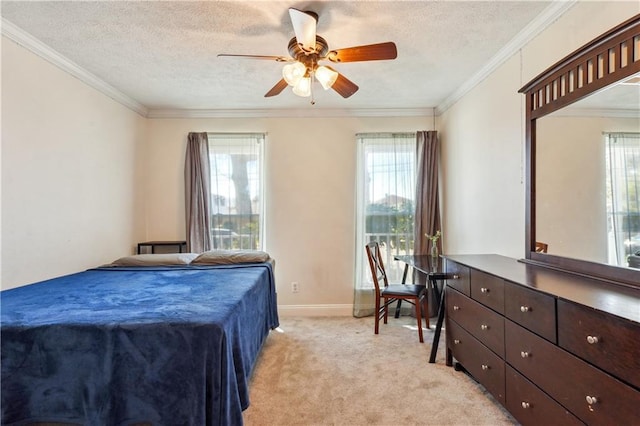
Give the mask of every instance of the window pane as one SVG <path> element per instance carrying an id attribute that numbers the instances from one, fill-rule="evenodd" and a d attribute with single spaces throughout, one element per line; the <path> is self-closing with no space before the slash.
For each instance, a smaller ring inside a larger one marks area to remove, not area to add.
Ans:
<path id="1" fill-rule="evenodd" d="M 264 134 L 209 134 L 210 161 L 211 167 L 211 183 L 212 237 L 214 249 L 243 249 L 262 250 L 263 246 L 262 238 L 263 196 L 262 183 Z"/>

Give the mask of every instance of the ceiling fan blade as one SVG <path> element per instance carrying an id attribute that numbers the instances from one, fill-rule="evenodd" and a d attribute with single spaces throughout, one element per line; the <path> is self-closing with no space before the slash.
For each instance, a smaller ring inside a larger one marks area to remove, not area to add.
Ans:
<path id="1" fill-rule="evenodd" d="M 293 59 L 282 56 L 255 55 L 232 54 L 218 54 L 217 57 L 233 57 L 251 59 L 274 60 L 278 62 L 288 62 L 293 61 Z"/>
<path id="2" fill-rule="evenodd" d="M 334 50 L 330 51 L 326 58 L 333 62 L 354 62 L 361 61 L 384 60 L 395 59 L 397 56 L 397 49 L 395 43 L 390 42 L 366 45 Z"/>
<path id="3" fill-rule="evenodd" d="M 315 50 L 316 44 L 316 37 L 317 15 L 299 10 L 294 8 L 289 8 L 289 12 L 296 37 L 297 42 L 302 45 L 305 51 L 311 52 Z"/>
<path id="4" fill-rule="evenodd" d="M 341 95 L 344 99 L 349 97 L 359 90 L 359 87 L 354 83 L 342 75 L 343 74 L 338 73 L 338 76 L 331 88 Z M 337 72 L 336 70 L 332 68 L 327 66 L 330 70 Z"/>
<path id="5" fill-rule="evenodd" d="M 278 83 L 263 96 L 266 97 L 270 97 L 275 96 L 279 94 L 288 86 L 287 82 L 283 79 L 281 79 Z"/>

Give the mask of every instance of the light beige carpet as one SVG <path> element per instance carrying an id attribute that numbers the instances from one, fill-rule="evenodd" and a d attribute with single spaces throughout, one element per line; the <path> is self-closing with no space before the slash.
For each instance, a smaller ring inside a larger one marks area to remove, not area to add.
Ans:
<path id="1" fill-rule="evenodd" d="M 425 343 L 419 344 L 414 318 L 390 319 L 387 325 L 381 324 L 380 335 L 373 334 L 373 318 L 331 317 L 281 318 L 281 331 L 272 331 L 265 344 L 254 370 L 250 386 L 251 405 L 243 414 L 247 426 L 266 425 L 510 425 L 518 424 L 486 391 L 465 374 L 444 365 L 444 331 L 442 335 L 436 364 L 429 364 L 428 360 L 434 331 L 425 329 Z"/>

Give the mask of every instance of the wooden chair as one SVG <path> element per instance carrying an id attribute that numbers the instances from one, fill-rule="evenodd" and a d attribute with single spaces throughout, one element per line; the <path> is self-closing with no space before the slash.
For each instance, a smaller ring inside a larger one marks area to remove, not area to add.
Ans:
<path id="1" fill-rule="evenodd" d="M 421 306 L 426 294 L 426 286 L 395 284 L 389 285 L 382 258 L 380 252 L 380 248 L 378 242 L 370 242 L 365 246 L 375 288 L 375 334 L 379 333 L 379 322 L 382 317 L 386 325 L 388 318 L 388 306 L 397 301 L 407 301 L 415 306 L 419 338 L 419 342 L 423 343 L 422 318 Z"/>
<path id="2" fill-rule="evenodd" d="M 548 244 L 540 242 L 536 242 L 535 245 L 535 252 L 542 253 L 547 253 L 548 245 Z"/>

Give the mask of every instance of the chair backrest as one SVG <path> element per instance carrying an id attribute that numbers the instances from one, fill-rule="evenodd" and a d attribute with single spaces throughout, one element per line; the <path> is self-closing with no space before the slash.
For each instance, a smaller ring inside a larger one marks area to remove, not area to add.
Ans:
<path id="1" fill-rule="evenodd" d="M 535 251 L 539 253 L 547 253 L 548 248 L 548 244 L 541 242 L 536 242 L 535 245 Z"/>
<path id="2" fill-rule="evenodd" d="M 368 243 L 365 247 L 371 271 L 373 281 L 376 291 L 376 296 L 379 296 L 381 283 L 385 288 L 389 285 L 380 250 L 380 246 L 376 241 Z"/>

